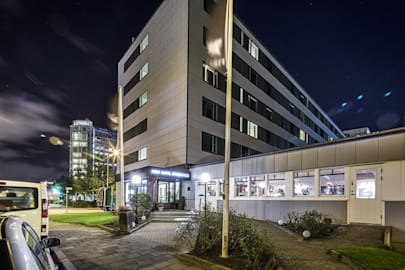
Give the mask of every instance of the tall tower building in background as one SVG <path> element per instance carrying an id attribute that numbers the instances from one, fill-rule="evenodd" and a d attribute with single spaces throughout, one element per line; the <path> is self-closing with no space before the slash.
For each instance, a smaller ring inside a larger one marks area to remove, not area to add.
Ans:
<path id="1" fill-rule="evenodd" d="M 101 128 L 97 128 L 93 126 L 93 122 L 87 119 L 85 120 L 74 120 L 72 125 L 70 127 L 70 148 L 69 171 L 69 175 L 77 178 L 82 175 L 86 175 L 88 174 L 104 176 L 106 174 L 107 164 L 111 169 L 114 165 L 109 157 L 112 153 L 113 149 L 116 145 L 117 135 L 116 137 L 116 132 Z M 114 170 L 110 169 L 111 173 Z"/>
<path id="2" fill-rule="evenodd" d="M 124 151 L 126 202 L 134 189 L 131 178 L 136 175 L 142 178 L 141 188 L 151 194 L 156 201 L 173 203 L 182 195 L 190 191 L 188 168 L 193 165 L 224 160 L 225 114 L 225 97 L 226 75 L 218 66 L 224 59 L 213 59 L 210 50 L 219 55 L 224 42 L 216 38 L 216 29 L 224 26 L 220 24 L 213 27 L 211 23 L 215 2 L 211 0 L 172 0 L 163 2 L 143 29 L 133 41 L 118 64 L 118 84 L 123 87 Z M 233 29 L 233 64 L 231 158 L 237 158 L 299 146 L 338 139 L 345 136 L 338 127 L 260 42 L 254 35 L 239 19 L 235 17 Z"/>

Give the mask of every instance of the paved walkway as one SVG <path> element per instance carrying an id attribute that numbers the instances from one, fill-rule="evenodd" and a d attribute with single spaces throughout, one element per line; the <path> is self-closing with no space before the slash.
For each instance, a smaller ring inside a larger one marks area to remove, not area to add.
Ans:
<path id="1" fill-rule="evenodd" d="M 175 240 L 175 230 L 176 224 L 172 223 L 151 223 L 139 230 L 129 235 L 116 236 L 98 228 L 91 228 L 79 225 L 51 222 L 49 235 L 52 237 L 57 237 L 61 239 L 61 244 L 60 248 L 78 270 L 129 269 L 135 269 L 154 270 L 158 269 L 179 270 L 187 269 L 194 270 L 198 270 L 199 268 L 185 265 L 176 259 L 175 255 L 177 251 Z"/>

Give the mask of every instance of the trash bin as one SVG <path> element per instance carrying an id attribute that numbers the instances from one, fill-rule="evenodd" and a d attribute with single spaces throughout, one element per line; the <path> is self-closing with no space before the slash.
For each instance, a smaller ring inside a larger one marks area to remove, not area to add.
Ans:
<path id="1" fill-rule="evenodd" d="M 132 229 L 133 219 L 134 217 L 132 209 L 126 208 L 124 209 L 120 209 L 119 212 L 119 218 L 120 232 L 123 233 L 130 233 L 131 229 Z"/>

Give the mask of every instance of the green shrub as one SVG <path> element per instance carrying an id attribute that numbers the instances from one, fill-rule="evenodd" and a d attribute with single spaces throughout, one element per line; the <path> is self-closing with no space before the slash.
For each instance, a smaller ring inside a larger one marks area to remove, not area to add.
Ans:
<path id="1" fill-rule="evenodd" d="M 310 211 L 308 210 L 303 213 L 299 213 L 294 211 L 288 213 L 286 219 L 286 223 L 287 227 L 296 232 L 301 233 L 306 230 L 310 231 L 312 238 L 317 238 L 329 235 L 333 230 L 335 226 L 331 223 L 331 219 L 328 216 L 321 213 L 316 210 L 312 210 Z"/>
<path id="2" fill-rule="evenodd" d="M 142 216 L 143 215 L 147 217 L 149 217 L 152 210 L 153 206 L 152 200 L 150 195 L 146 193 L 139 193 L 137 194 L 132 196 L 130 200 L 131 206 L 133 209 L 135 213 L 137 208 L 137 212 L 138 216 Z"/>
<path id="3" fill-rule="evenodd" d="M 238 214 L 232 209 L 229 216 L 229 254 L 231 257 L 242 257 L 246 258 L 248 264 L 246 269 L 264 269 L 268 270 L 277 269 L 279 264 L 277 259 L 273 253 L 271 247 L 267 244 L 270 241 L 266 241 L 268 237 L 262 233 L 258 233 L 253 225 L 253 220 L 246 217 L 246 215 Z M 200 217 L 198 234 L 195 247 L 193 251 L 194 254 L 208 257 L 219 256 L 222 245 L 222 214 L 207 211 L 206 214 L 202 213 Z"/>

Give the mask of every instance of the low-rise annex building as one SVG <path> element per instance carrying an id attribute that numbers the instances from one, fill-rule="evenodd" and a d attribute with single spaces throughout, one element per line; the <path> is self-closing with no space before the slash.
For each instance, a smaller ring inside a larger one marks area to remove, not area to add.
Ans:
<path id="1" fill-rule="evenodd" d="M 392 237 L 393 242 L 405 244 L 405 156 L 405 128 L 397 128 L 360 137 L 342 139 L 337 141 L 303 147 L 267 154 L 233 160 L 230 166 L 230 207 L 237 211 L 260 220 L 266 220 L 277 221 L 285 218 L 289 211 L 302 211 L 315 209 L 330 216 L 334 223 L 347 224 L 355 223 L 385 225 L 392 226 L 393 230 Z M 222 208 L 222 203 L 224 168 L 223 163 L 210 164 L 191 167 L 191 178 L 195 187 L 194 202 L 195 209 L 203 209 L 205 201 L 214 209 L 220 212 Z"/>

